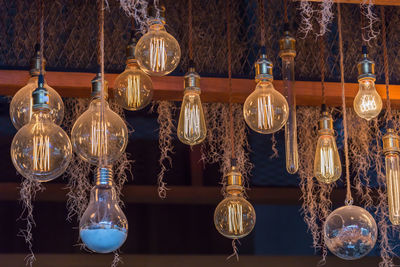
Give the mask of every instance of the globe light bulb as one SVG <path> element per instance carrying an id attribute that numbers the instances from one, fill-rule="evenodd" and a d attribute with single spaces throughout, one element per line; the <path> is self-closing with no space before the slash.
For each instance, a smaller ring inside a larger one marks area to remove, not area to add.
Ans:
<path id="1" fill-rule="evenodd" d="M 186 73 L 185 78 L 185 88 L 184 97 L 182 102 L 178 125 L 177 132 L 178 137 L 181 142 L 188 145 L 195 145 L 201 143 L 205 139 L 207 132 L 204 116 L 202 105 L 200 98 L 200 76 L 196 73 L 194 68 L 194 64 L 192 63 L 188 73 Z"/>
<path id="2" fill-rule="evenodd" d="M 87 111 L 84 112 L 76 121 L 71 132 L 71 138 L 74 151 L 79 157 L 93 165 L 98 165 L 103 158 L 105 164 L 111 164 L 117 160 L 125 150 L 128 140 L 128 131 L 126 125 L 120 116 L 110 109 L 108 102 L 104 98 L 104 106 L 103 119 L 102 116 L 101 84 L 101 73 L 98 73 L 92 81 L 92 100 Z M 107 99 L 107 83 L 105 80 L 105 96 Z"/>
<path id="3" fill-rule="evenodd" d="M 228 186 L 227 184 L 225 198 L 220 202 L 215 210 L 214 217 L 214 224 L 219 233 L 228 238 L 233 239 L 238 239 L 247 236 L 254 228 L 256 221 L 256 215 L 253 207 L 243 196 L 242 176 L 236 169 L 237 168 L 233 166 L 227 176 Z"/>
<path id="4" fill-rule="evenodd" d="M 65 171 L 71 160 L 72 156 L 72 147 L 68 136 L 64 130 L 53 122 L 49 106 L 49 96 L 44 85 L 44 80 L 41 74 L 38 79 L 39 81 L 39 86 L 32 94 L 33 99 L 32 108 L 32 116 L 30 121 L 20 129 L 14 137 L 11 146 L 11 158 L 14 166 L 21 175 L 28 179 L 34 179 L 40 182 L 46 182 L 54 179 L 61 175 Z"/>
<path id="5" fill-rule="evenodd" d="M 389 214 L 389 219 L 393 225 L 400 225 L 400 155 L 399 136 L 395 133 L 393 129 L 389 128 L 387 132 L 383 138 L 383 151 L 385 155 L 386 182 L 387 188 Z"/>
<path id="6" fill-rule="evenodd" d="M 172 72 L 176 68 L 179 63 L 181 55 L 180 47 L 176 39 L 166 31 L 164 26 L 165 22 L 165 9 L 163 6 L 158 12 L 155 7 L 151 7 L 149 17 L 150 15 L 149 24 L 149 29 L 147 33 L 142 36 L 136 46 L 135 53 L 139 66 L 143 71 L 152 76 L 164 76 Z M 157 17 L 157 12 L 161 14 Z"/>
<path id="7" fill-rule="evenodd" d="M 382 100 L 376 90 L 375 85 L 375 80 L 376 78 L 374 69 L 375 65 L 374 61 L 368 59 L 368 52 L 366 46 L 363 46 L 363 60 L 358 63 L 358 70 L 359 74 L 358 78 L 359 86 L 359 90 L 355 98 L 353 103 L 354 109 L 358 116 L 367 120 L 370 120 L 378 116 L 382 109 Z"/>
<path id="8" fill-rule="evenodd" d="M 90 202 L 81 219 L 79 227 L 80 231 L 80 236 L 85 245 L 91 250 L 98 253 L 109 253 L 120 248 L 126 240 L 128 231 L 128 223 L 126 218 L 118 203 L 112 177 L 112 171 L 111 167 L 101 167 L 103 168 L 98 168 L 97 173 L 96 185 L 91 189 Z"/>
<path id="9" fill-rule="evenodd" d="M 128 110 L 134 111 L 142 109 L 148 105 L 151 101 L 153 94 L 153 85 L 150 77 L 144 72 L 140 69 L 137 63 L 134 52 L 136 45 L 136 40 L 133 32 L 132 34 L 131 40 L 127 48 L 127 58 L 126 67 L 123 73 L 120 74 L 116 79 L 114 84 L 115 92 L 114 96 L 118 104 L 125 109 Z"/>
<path id="10" fill-rule="evenodd" d="M 40 54 L 38 46 L 35 55 L 31 61 L 31 67 L 30 74 L 31 76 L 26 85 L 19 90 L 17 92 L 13 97 L 11 102 L 9 111 L 11 120 L 15 128 L 18 129 L 25 125 L 31 120 L 33 112 L 32 109 L 33 103 L 32 96 L 32 92 L 37 88 L 38 82 L 38 77 L 40 73 Z M 56 124 L 60 125 L 63 119 L 64 115 L 64 105 L 62 99 L 58 93 L 44 81 L 43 87 L 47 90 L 49 99 L 49 115 L 51 120 Z"/>
<path id="11" fill-rule="evenodd" d="M 334 182 L 340 178 L 342 170 L 341 163 L 334 135 L 333 125 L 333 121 L 331 116 L 324 105 L 322 109 L 322 116 L 319 122 L 318 140 L 315 154 L 314 167 L 314 175 L 318 181 L 324 183 L 329 184 Z"/>
<path id="12" fill-rule="evenodd" d="M 338 257 L 347 260 L 354 260 L 362 258 L 372 250 L 376 243 L 378 232 L 376 222 L 369 212 L 359 206 L 347 205 L 339 208 L 333 211 L 327 218 L 323 227 L 323 232 L 325 243 L 329 250 Z"/>
<path id="13" fill-rule="evenodd" d="M 279 40 L 280 48 L 280 52 L 279 54 L 282 60 L 282 74 L 284 87 L 285 97 L 288 103 L 289 107 L 288 119 L 285 125 L 285 147 L 286 167 L 287 173 L 293 174 L 297 172 L 299 167 L 298 160 L 297 132 L 296 109 L 296 97 L 294 84 L 295 80 L 294 67 L 294 58 L 296 55 L 296 47 L 295 49 L 296 40 L 290 35 L 288 23 L 285 23 L 284 28 L 284 36 Z"/>
<path id="14" fill-rule="evenodd" d="M 249 127 L 256 132 L 264 134 L 270 134 L 278 131 L 286 124 L 288 117 L 289 109 L 288 104 L 284 96 L 277 91 L 275 89 L 272 83 L 272 63 L 266 59 L 265 53 L 261 57 L 256 63 L 256 80 L 258 83 L 253 93 L 250 94 L 245 101 L 243 108 L 244 119 Z"/>

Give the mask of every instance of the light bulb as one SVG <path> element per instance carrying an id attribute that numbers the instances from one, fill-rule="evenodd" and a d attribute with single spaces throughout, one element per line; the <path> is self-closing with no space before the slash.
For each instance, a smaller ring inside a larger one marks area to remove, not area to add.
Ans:
<path id="1" fill-rule="evenodd" d="M 195 145 L 201 143 L 205 139 L 207 132 L 204 116 L 202 105 L 200 98 L 200 76 L 195 72 L 193 64 L 189 69 L 189 72 L 185 76 L 185 88 L 184 97 L 182 102 L 177 131 L 178 138 L 182 143 L 190 145 Z"/>
<path id="2" fill-rule="evenodd" d="M 333 121 L 331 115 L 327 112 L 326 107 L 323 107 L 322 116 L 319 122 L 318 140 L 315 154 L 314 167 L 314 174 L 318 181 L 324 183 L 329 184 L 334 182 L 340 178 L 342 170 L 341 163 L 334 135 L 333 126 Z"/>
<path id="3" fill-rule="evenodd" d="M 135 58 L 134 52 L 136 45 L 136 40 L 133 33 L 131 40 L 127 48 L 127 58 L 126 67 L 123 73 L 120 74 L 116 79 L 114 85 L 116 92 L 114 96 L 118 104 L 125 109 L 133 111 L 142 109 L 148 105 L 151 101 L 153 94 L 153 85 L 151 80 L 149 76 L 144 72 L 140 69 Z"/>
<path id="4" fill-rule="evenodd" d="M 148 32 L 141 37 L 138 42 L 135 51 L 136 58 L 141 69 L 148 74 L 152 76 L 163 76 L 169 74 L 176 68 L 179 63 L 181 55 L 180 47 L 176 39 L 165 30 L 164 23 L 165 25 L 164 14 L 165 8 L 161 6 L 161 17 L 159 18 L 154 14 L 150 14 L 151 19 L 150 19 Z M 156 12 L 154 6 L 151 12 Z"/>
<path id="5" fill-rule="evenodd" d="M 92 100 L 87 111 L 84 112 L 76 121 L 72 129 L 71 136 L 72 145 L 75 152 L 79 157 L 93 165 L 97 165 L 101 159 L 104 159 L 106 164 L 111 164 L 117 160 L 125 150 L 128 140 L 128 131 L 126 125 L 120 116 L 109 108 L 108 102 L 104 99 L 104 118 L 101 117 L 102 112 L 101 87 L 101 75 L 99 72 L 96 77 L 92 80 Z M 107 95 L 107 84 L 105 81 L 105 98 Z"/>
<path id="6" fill-rule="evenodd" d="M 221 201 L 216 208 L 214 214 L 214 223 L 217 230 L 224 236 L 231 239 L 238 239 L 247 236 L 254 228 L 256 221 L 256 215 L 253 206 L 243 196 L 243 190 L 241 178 L 241 174 L 233 166 L 231 170 L 227 175 L 228 185 L 226 188 L 226 194 L 224 200 Z"/>
<path id="7" fill-rule="evenodd" d="M 288 104 L 284 96 L 275 89 L 272 83 L 272 63 L 266 59 L 264 53 L 256 63 L 256 80 L 258 83 L 253 93 L 248 96 L 244 104 L 243 109 L 244 118 L 248 126 L 253 130 L 259 133 L 266 134 L 270 134 L 276 132 L 282 128 L 285 124 L 287 122 L 289 110 Z"/>
<path id="8" fill-rule="evenodd" d="M 32 92 L 37 88 L 38 82 L 38 78 L 40 71 L 40 54 L 37 50 L 34 57 L 31 61 L 31 68 L 30 72 L 31 76 L 26 85 L 19 90 L 17 92 L 13 97 L 11 102 L 9 111 L 11 120 L 15 128 L 18 129 L 25 125 L 31 120 L 33 112 L 32 109 Z M 60 125 L 63 119 L 64 115 L 64 105 L 62 99 L 58 93 L 51 87 L 45 81 L 43 86 L 47 90 L 49 99 L 49 113 L 50 119 L 54 121 L 54 123 Z"/>
<path id="9" fill-rule="evenodd" d="M 28 179 L 34 179 L 41 182 L 51 181 L 61 175 L 66 169 L 70 162 L 72 157 L 72 147 L 68 136 L 64 130 L 53 122 L 49 107 L 49 98 L 44 86 L 43 76 L 41 76 L 39 86 L 33 93 L 32 117 L 30 121 L 20 129 L 14 137 L 11 146 L 11 158 L 14 166 L 21 175 Z"/>
<path id="10" fill-rule="evenodd" d="M 400 155 L 399 137 L 392 129 L 388 129 L 386 134 L 383 138 L 383 149 L 385 156 L 386 182 L 387 186 L 387 190 L 389 213 L 389 219 L 393 225 L 400 225 Z"/>
<path id="11" fill-rule="evenodd" d="M 377 238 L 378 232 L 376 222 L 369 212 L 359 206 L 348 205 L 339 208 L 333 211 L 327 218 L 323 227 L 323 233 L 325 244 L 332 253 L 338 257 L 347 260 L 354 260 L 359 259 L 365 256 L 374 248 Z"/>
<path id="12" fill-rule="evenodd" d="M 355 98 L 353 103 L 354 109 L 358 116 L 367 120 L 370 120 L 378 116 L 382 109 L 382 102 L 381 98 L 377 92 L 375 86 L 375 80 L 376 78 L 374 69 L 375 65 L 374 61 L 368 59 L 368 52 L 366 46 L 363 46 L 363 60 L 358 63 L 358 70 L 359 74 L 358 78 L 359 86 L 359 90 Z"/>
<path id="13" fill-rule="evenodd" d="M 285 96 L 289 106 L 289 112 L 288 119 L 285 125 L 285 145 L 286 169 L 288 173 L 293 174 L 297 172 L 299 167 L 298 162 L 297 130 L 296 111 L 296 97 L 294 84 L 295 80 L 294 67 L 294 58 L 296 55 L 296 51 L 295 46 L 296 40 L 290 35 L 289 30 L 288 24 L 285 23 L 284 36 L 279 40 L 280 46 L 280 52 L 279 54 L 282 60 L 282 73 L 284 88 Z"/>
<path id="14" fill-rule="evenodd" d="M 79 227 L 80 231 L 80 236 L 85 245 L 91 250 L 98 253 L 109 253 L 120 248 L 126 240 L 128 231 L 128 223 L 124 213 L 119 206 L 115 190 L 112 179 L 112 171 L 110 167 L 106 167 L 97 169 L 97 176 L 96 185 L 91 189 L 90 202 L 81 219 Z"/>

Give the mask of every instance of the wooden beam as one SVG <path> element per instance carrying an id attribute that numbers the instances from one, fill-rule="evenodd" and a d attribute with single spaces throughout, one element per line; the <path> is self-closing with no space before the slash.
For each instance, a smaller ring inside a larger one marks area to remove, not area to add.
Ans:
<path id="1" fill-rule="evenodd" d="M 400 6 L 400 1 L 398 0 L 373 0 L 374 5 L 381 5 L 396 6 Z M 365 3 L 365 0 L 334 0 L 335 3 L 352 4 L 358 4 Z M 314 2 L 321 2 L 324 0 L 309 0 L 307 1 Z M 299 1 L 301 0 L 297 0 L 295 1 Z"/>
<path id="2" fill-rule="evenodd" d="M 46 79 L 48 84 L 54 88 L 64 97 L 90 97 L 90 90 L 91 80 L 95 75 L 91 73 L 65 72 L 46 72 Z M 183 77 L 171 76 L 164 77 L 152 77 L 155 90 L 154 95 L 154 100 L 160 100 L 181 101 L 183 96 Z M 228 87 L 228 78 L 213 78 L 205 77 L 201 79 L 202 99 L 203 102 L 229 102 Z M 321 105 L 321 83 L 310 81 L 297 81 L 295 82 L 297 104 L 301 106 L 316 106 Z M 12 96 L 20 88 L 24 86 L 29 78 L 29 74 L 27 71 L 13 70 L 0 70 L 0 95 L 5 95 Z M 254 89 L 256 84 L 254 80 L 246 79 L 233 79 L 232 86 L 232 101 L 238 103 L 243 103 L 247 97 Z M 341 87 L 340 83 L 330 82 L 325 83 L 326 100 L 328 105 L 333 106 L 337 106 L 341 105 Z M 358 83 L 346 83 L 346 99 L 347 105 L 351 106 L 354 98 L 358 91 Z M 393 106 L 400 107 L 400 85 L 391 85 L 391 99 Z M 378 84 L 376 87 L 383 100 L 386 100 L 385 85 Z M 105 74 L 111 88 L 118 74 Z M 283 82 L 279 80 L 275 80 L 274 85 L 277 90 L 283 93 Z"/>

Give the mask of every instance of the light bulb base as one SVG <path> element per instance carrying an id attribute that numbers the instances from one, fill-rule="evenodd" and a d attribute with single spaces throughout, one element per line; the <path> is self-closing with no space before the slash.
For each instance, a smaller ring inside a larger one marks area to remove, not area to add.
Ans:
<path id="1" fill-rule="evenodd" d="M 273 80 L 273 76 L 272 69 L 273 71 L 273 66 L 272 62 L 268 60 L 265 54 L 261 54 L 260 58 L 255 62 L 255 80 L 257 83 L 261 81 L 271 81 Z"/>
<path id="2" fill-rule="evenodd" d="M 32 97 L 33 105 L 32 107 L 33 111 L 44 110 L 48 110 L 49 108 L 49 96 L 48 92 L 44 87 L 44 79 L 43 75 L 39 75 L 38 82 L 38 86 L 32 93 Z"/>
<path id="3" fill-rule="evenodd" d="M 200 92 L 200 76 L 195 70 L 194 66 L 191 66 L 186 74 L 185 73 L 184 80 L 184 86 L 185 90 L 196 91 Z"/>
<path id="4" fill-rule="evenodd" d="M 388 128 L 387 131 L 387 133 L 383 136 L 382 141 L 383 139 L 383 152 L 384 154 L 391 153 L 400 153 L 400 139 L 398 135 L 396 134 L 392 128 Z"/>
<path id="5" fill-rule="evenodd" d="M 112 186 L 113 184 L 113 171 L 111 166 L 108 166 L 104 167 L 100 167 L 97 169 L 96 176 L 96 185 L 107 185 Z"/>
<path id="6" fill-rule="evenodd" d="M 376 80 L 375 69 L 375 63 L 374 61 L 369 59 L 368 57 L 368 53 L 366 47 L 363 47 L 363 58 L 362 60 L 358 62 L 358 72 L 359 76 L 358 77 L 358 81 L 366 79 L 371 79 L 374 81 Z"/>
<path id="7" fill-rule="evenodd" d="M 232 166 L 228 174 L 226 175 L 227 185 L 226 189 L 227 193 L 234 194 L 238 194 L 242 193 L 244 189 L 243 188 L 242 176 L 240 172 L 237 170 L 236 166 Z"/>
<path id="8" fill-rule="evenodd" d="M 92 98 L 101 98 L 101 87 L 102 89 L 101 81 L 102 79 L 101 74 L 100 72 L 96 74 L 96 75 L 92 81 L 91 80 L 92 85 L 92 89 L 91 94 Z M 108 83 L 104 78 L 104 98 L 107 99 L 108 97 Z"/>
<path id="9" fill-rule="evenodd" d="M 322 115 L 318 123 L 319 127 L 318 133 L 321 134 L 333 134 L 333 120 L 331 116 L 328 111 L 327 112 L 326 110 L 322 112 Z"/>
<path id="10" fill-rule="evenodd" d="M 32 77 L 37 76 L 41 75 L 40 74 L 41 68 L 42 70 L 42 74 L 45 74 L 45 66 L 46 60 L 43 58 L 42 60 L 39 47 L 36 47 L 35 49 L 35 53 L 30 62 L 30 74 Z M 43 62 L 40 61 L 44 60 L 43 61 Z"/>
<path id="11" fill-rule="evenodd" d="M 132 32 L 130 40 L 126 48 L 126 52 L 127 62 L 128 64 L 129 60 L 130 60 L 134 59 L 136 63 L 135 54 L 135 49 L 137 44 L 137 40 L 134 32 Z"/>
<path id="12" fill-rule="evenodd" d="M 279 41 L 280 50 L 279 55 L 281 58 L 286 57 L 295 57 L 296 55 L 296 40 L 293 38 L 288 30 L 285 30 L 283 36 Z"/>

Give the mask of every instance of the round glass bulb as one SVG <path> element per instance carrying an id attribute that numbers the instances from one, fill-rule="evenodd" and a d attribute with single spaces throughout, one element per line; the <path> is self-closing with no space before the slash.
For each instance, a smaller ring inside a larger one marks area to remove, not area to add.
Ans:
<path id="1" fill-rule="evenodd" d="M 151 101 L 153 94 L 153 85 L 151 80 L 149 76 L 145 73 L 138 67 L 137 63 L 128 63 L 124 72 L 119 75 L 116 79 L 114 84 L 115 92 L 115 98 L 118 104 L 125 109 L 133 111 L 142 109 L 148 105 Z"/>
<path id="2" fill-rule="evenodd" d="M 163 76 L 169 74 L 176 68 L 180 61 L 181 53 L 180 47 L 177 41 L 173 36 L 166 32 L 164 25 L 155 19 L 150 26 L 149 31 L 140 38 L 135 49 L 135 55 L 141 69 L 148 74 L 152 76 Z"/>
<path id="3" fill-rule="evenodd" d="M 126 124 L 119 115 L 110 109 L 107 101 L 104 101 L 104 121 L 101 120 L 101 100 L 98 98 L 94 98 L 91 102 L 87 111 L 86 111 L 78 118 L 73 127 L 71 133 L 71 139 L 74 151 L 84 160 L 93 165 L 97 165 L 102 157 L 105 161 L 104 164 L 110 164 L 116 161 L 122 154 L 125 150 L 128 140 L 128 132 Z"/>
<path id="4" fill-rule="evenodd" d="M 27 179 L 35 179 L 41 182 L 51 181 L 61 175 L 67 169 L 72 157 L 72 148 L 70 140 L 68 136 L 64 130 L 53 122 L 50 113 L 45 111 L 37 111 L 33 112 L 31 120 L 19 130 L 13 139 L 11 146 L 11 158 L 14 165 L 18 172 Z"/>
<path id="5" fill-rule="evenodd" d="M 217 230 L 224 236 L 231 239 L 238 239 L 247 236 L 253 229 L 255 225 L 256 221 L 256 214 L 254 209 L 250 202 L 249 202 L 240 195 L 232 195 L 228 193 L 227 197 L 221 201 L 215 210 L 214 215 L 214 223 Z"/>
<path id="6" fill-rule="evenodd" d="M 367 120 L 370 120 L 378 116 L 382 109 L 382 101 L 380 96 L 377 92 L 375 87 L 375 83 L 373 79 L 363 79 L 359 81 L 359 90 L 355 98 L 353 103 L 354 109 L 358 116 Z"/>
<path id="7" fill-rule="evenodd" d="M 253 93 L 248 96 L 244 104 L 243 109 L 244 118 L 248 126 L 255 131 L 262 134 L 270 134 L 278 131 L 284 126 L 288 118 L 289 112 L 288 104 L 284 96 L 276 90 L 274 88 L 273 84 L 269 81 L 260 81 L 257 85 Z"/>
<path id="8" fill-rule="evenodd" d="M 128 231 L 128 222 L 123 212 L 119 206 L 114 187 L 110 185 L 95 185 L 91 191 L 90 202 L 80 221 L 80 236 L 85 245 L 91 250 L 98 253 L 109 253 L 120 248 L 126 240 Z"/>
<path id="9" fill-rule="evenodd" d="M 357 206 L 350 205 L 341 207 L 333 211 L 326 219 L 323 229 L 325 243 L 331 252 L 338 257 L 347 260 L 355 260 L 363 257 L 371 251 L 375 245 L 378 233 L 376 222 L 369 212 L 362 208 Z"/>
<path id="10" fill-rule="evenodd" d="M 13 124 L 16 129 L 19 129 L 30 121 L 33 113 L 32 108 L 32 92 L 37 88 L 38 84 L 38 76 L 34 76 L 29 79 L 28 84 L 23 87 L 14 95 L 10 104 L 10 117 Z M 64 115 L 64 105 L 62 99 L 58 93 L 51 87 L 45 82 L 43 87 L 48 91 L 49 101 L 49 107 L 50 111 L 49 114 L 54 123 L 60 125 L 63 119 Z"/>

